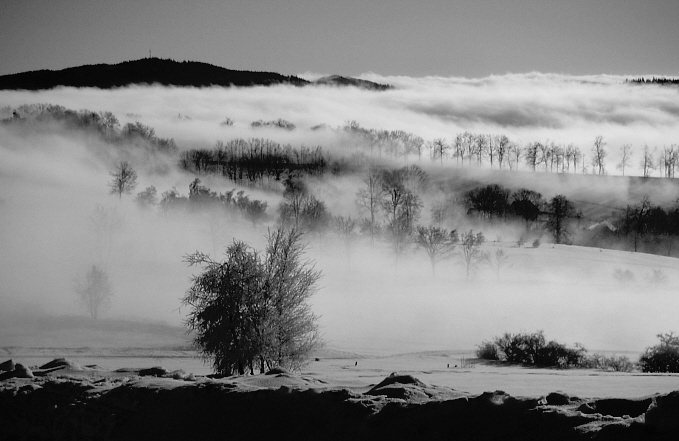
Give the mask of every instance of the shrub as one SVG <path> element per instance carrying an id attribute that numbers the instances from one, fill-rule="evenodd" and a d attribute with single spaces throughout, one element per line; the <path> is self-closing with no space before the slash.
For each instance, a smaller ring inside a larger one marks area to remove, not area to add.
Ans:
<path id="1" fill-rule="evenodd" d="M 488 360 L 499 360 L 498 349 L 495 343 L 488 341 L 483 341 L 482 344 L 477 346 L 476 354 L 477 358 Z"/>
<path id="2" fill-rule="evenodd" d="M 251 123 L 251 127 L 255 128 L 262 127 L 267 127 L 280 128 L 291 131 L 297 127 L 293 123 L 279 118 L 278 120 L 266 121 L 261 120 L 255 121 Z"/>
<path id="3" fill-rule="evenodd" d="M 642 372 L 679 372 L 679 336 L 675 336 L 673 332 L 666 334 L 659 334 L 656 336 L 660 339 L 660 344 L 646 349 L 645 353 L 641 355 L 639 362 Z"/>
<path id="4" fill-rule="evenodd" d="M 555 341 L 546 341 L 543 331 L 538 332 L 513 334 L 507 333 L 500 337 L 496 337 L 493 343 L 497 348 L 497 352 L 503 361 L 515 363 L 522 363 L 547 366 L 556 366 L 560 367 L 579 366 L 587 349 L 576 343 L 575 348 L 569 348 Z"/>
<path id="5" fill-rule="evenodd" d="M 579 367 L 593 369 L 612 370 L 618 372 L 631 372 L 637 367 L 636 363 L 632 362 L 627 356 L 617 356 L 615 355 L 608 357 L 602 354 L 595 353 L 590 356 L 583 357 Z"/>
<path id="6" fill-rule="evenodd" d="M 663 271 L 659 269 L 655 269 L 647 276 L 647 280 L 649 284 L 657 286 L 664 285 L 667 283 L 667 277 Z"/>
<path id="7" fill-rule="evenodd" d="M 616 268 L 614 272 L 614 278 L 620 282 L 622 284 L 633 282 L 635 278 L 633 273 L 629 270 L 624 271 L 619 268 Z"/>
<path id="8" fill-rule="evenodd" d="M 516 243 L 518 247 L 522 247 L 526 242 L 526 240 L 523 235 L 522 235 L 517 241 Z"/>
<path id="9" fill-rule="evenodd" d="M 541 242 L 539 238 L 533 241 L 532 246 L 534 248 L 538 248 L 541 244 Z"/>

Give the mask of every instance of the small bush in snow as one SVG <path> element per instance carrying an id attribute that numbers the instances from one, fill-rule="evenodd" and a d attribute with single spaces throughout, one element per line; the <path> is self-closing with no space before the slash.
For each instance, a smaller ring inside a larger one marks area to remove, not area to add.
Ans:
<path id="1" fill-rule="evenodd" d="M 619 268 L 616 268 L 613 275 L 616 280 L 622 284 L 633 282 L 635 278 L 633 273 L 629 270 L 624 270 L 624 271 Z"/>

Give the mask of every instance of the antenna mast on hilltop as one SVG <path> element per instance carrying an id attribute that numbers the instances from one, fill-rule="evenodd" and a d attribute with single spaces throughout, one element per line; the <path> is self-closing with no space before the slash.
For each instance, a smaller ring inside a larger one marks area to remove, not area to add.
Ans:
<path id="1" fill-rule="evenodd" d="M 151 49 L 149 49 L 149 58 L 152 58 L 151 51 Z"/>

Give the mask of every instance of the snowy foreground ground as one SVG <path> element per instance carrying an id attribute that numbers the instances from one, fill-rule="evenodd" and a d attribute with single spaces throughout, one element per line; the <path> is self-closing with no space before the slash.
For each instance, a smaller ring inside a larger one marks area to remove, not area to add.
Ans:
<path id="1" fill-rule="evenodd" d="M 124 355 L 99 350 L 97 354 L 70 351 L 69 357 L 44 362 L 58 349 L 25 350 L 4 348 L 4 352 L 15 351 L 12 360 L 31 368 L 33 378 L 11 378 L 11 373 L 0 373 L 0 406 L 4 422 L 0 427 L 1 439 L 212 439 L 275 436 L 296 439 L 675 439 L 679 434 L 679 375 L 658 375 L 582 370 L 539 369 L 483 363 L 468 357 L 474 354 L 457 351 L 418 353 L 381 357 L 369 357 L 325 349 L 300 373 L 276 371 L 261 375 L 209 378 L 207 367 L 187 352 L 159 351 L 150 359 L 126 350 Z"/>

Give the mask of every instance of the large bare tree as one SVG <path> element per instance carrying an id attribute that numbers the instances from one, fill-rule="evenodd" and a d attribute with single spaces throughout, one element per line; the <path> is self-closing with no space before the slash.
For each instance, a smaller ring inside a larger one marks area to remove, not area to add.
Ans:
<path id="1" fill-rule="evenodd" d="M 625 168 L 629 166 L 630 164 L 632 153 L 631 148 L 632 150 L 632 144 L 625 144 L 620 147 L 621 158 L 620 161 L 616 167 L 622 171 L 623 177 L 625 174 Z"/>
<path id="2" fill-rule="evenodd" d="M 417 246 L 424 250 L 427 254 L 430 260 L 433 274 L 435 275 L 436 264 L 441 261 L 452 256 L 453 251 L 458 240 L 457 232 L 455 230 L 451 231 L 433 226 L 426 227 L 418 225 L 415 240 Z"/>
<path id="3" fill-rule="evenodd" d="M 110 192 L 112 194 L 117 194 L 121 198 L 123 194 L 130 194 L 136 187 L 138 183 L 138 178 L 137 173 L 127 161 L 121 161 L 116 166 L 115 170 L 109 173 L 112 178 L 109 182 Z"/>
<path id="4" fill-rule="evenodd" d="M 605 148 L 606 142 L 604 142 L 602 136 L 597 136 L 595 139 L 594 144 L 592 148 L 592 166 L 596 169 L 598 174 L 601 175 L 605 174 L 605 158 L 607 154 Z"/>

